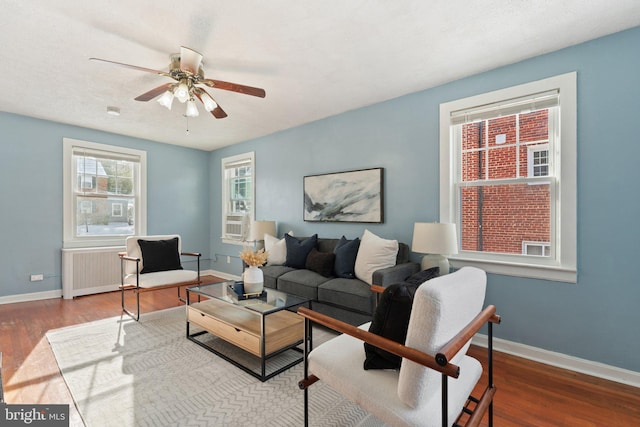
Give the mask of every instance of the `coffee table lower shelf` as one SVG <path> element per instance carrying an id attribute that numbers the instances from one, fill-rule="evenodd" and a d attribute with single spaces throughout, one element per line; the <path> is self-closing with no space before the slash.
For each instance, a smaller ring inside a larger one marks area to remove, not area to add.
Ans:
<path id="1" fill-rule="evenodd" d="M 294 312 L 283 310 L 267 314 L 253 312 L 242 307 L 212 299 L 187 305 L 187 338 L 248 373 L 263 382 L 303 361 L 303 350 L 297 347 L 303 343 L 304 331 L 304 320 Z M 201 330 L 191 331 L 191 326 L 195 326 Z"/>

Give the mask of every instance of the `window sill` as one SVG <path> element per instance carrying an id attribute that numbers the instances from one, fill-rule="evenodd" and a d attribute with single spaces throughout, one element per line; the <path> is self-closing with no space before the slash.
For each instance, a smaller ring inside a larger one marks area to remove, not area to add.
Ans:
<path id="1" fill-rule="evenodd" d="M 244 242 L 239 240 L 227 239 L 223 237 L 222 239 L 222 243 L 235 245 L 242 246 L 250 244 L 248 242 Z"/>
<path id="2" fill-rule="evenodd" d="M 457 256 L 452 256 L 448 258 L 453 267 L 458 268 L 465 266 L 471 266 L 479 268 L 488 273 L 553 281 L 572 283 L 577 283 L 577 271 L 573 269 L 551 266 L 499 261 L 483 260 L 474 259 Z"/>

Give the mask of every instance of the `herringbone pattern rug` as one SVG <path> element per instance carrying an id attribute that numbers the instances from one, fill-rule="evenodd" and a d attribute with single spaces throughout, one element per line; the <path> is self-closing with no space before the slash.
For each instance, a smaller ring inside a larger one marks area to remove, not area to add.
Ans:
<path id="1" fill-rule="evenodd" d="M 185 338 L 185 309 L 181 307 L 143 315 L 140 322 L 133 321 L 127 316 L 107 319 L 48 332 L 47 336 L 65 381 L 87 426 L 303 426 L 303 392 L 298 389 L 297 383 L 303 376 L 303 368 L 300 364 L 263 383 Z M 313 426 L 381 426 L 381 422 L 319 381 L 310 388 L 310 419 Z M 314 341 L 318 343 L 330 337 L 328 331 L 315 331 Z"/>

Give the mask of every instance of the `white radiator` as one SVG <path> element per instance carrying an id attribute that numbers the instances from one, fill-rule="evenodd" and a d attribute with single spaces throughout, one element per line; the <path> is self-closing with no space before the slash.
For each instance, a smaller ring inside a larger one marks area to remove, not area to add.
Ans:
<path id="1" fill-rule="evenodd" d="M 71 299 L 76 296 L 117 290 L 121 282 L 120 274 L 120 259 L 117 253 L 125 251 L 125 247 L 100 247 L 96 248 L 86 248 L 62 249 L 62 289 L 64 299 Z"/>

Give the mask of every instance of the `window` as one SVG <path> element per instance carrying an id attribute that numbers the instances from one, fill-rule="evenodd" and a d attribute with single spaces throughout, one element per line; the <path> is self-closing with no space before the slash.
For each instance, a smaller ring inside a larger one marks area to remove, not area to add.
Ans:
<path id="1" fill-rule="evenodd" d="M 64 247 L 117 246 L 123 245 L 127 235 L 146 234 L 146 187 L 145 183 L 146 169 L 146 153 L 142 151 L 64 138 L 63 144 L 64 168 Z"/>
<path id="2" fill-rule="evenodd" d="M 112 217 L 122 217 L 122 203 L 113 203 L 112 206 L 112 214 L 111 212 Z"/>
<path id="3" fill-rule="evenodd" d="M 222 238 L 225 243 L 241 244 L 248 238 L 251 221 L 255 216 L 255 183 L 254 152 L 234 156 L 222 159 Z"/>
<path id="4" fill-rule="evenodd" d="M 523 242 L 522 247 L 522 253 L 527 255 L 536 256 L 550 256 L 550 247 L 549 243 L 543 242 Z"/>
<path id="5" fill-rule="evenodd" d="M 528 169 L 528 176 L 530 177 L 549 176 L 549 151 L 548 144 L 544 144 L 540 146 L 532 146 L 528 147 L 527 165 Z"/>
<path id="6" fill-rule="evenodd" d="M 450 257 L 454 263 L 479 266 L 489 272 L 572 282 L 576 282 L 576 74 L 572 73 L 539 81 L 443 104 L 440 108 L 440 166 L 441 170 L 440 221 L 457 224 L 460 253 Z"/>

